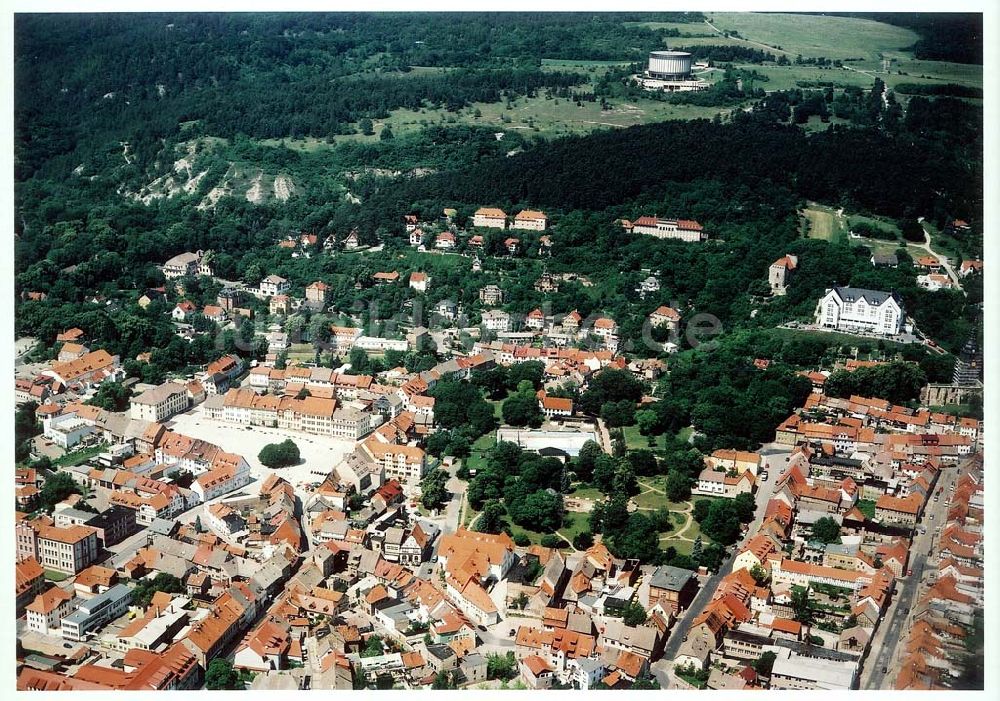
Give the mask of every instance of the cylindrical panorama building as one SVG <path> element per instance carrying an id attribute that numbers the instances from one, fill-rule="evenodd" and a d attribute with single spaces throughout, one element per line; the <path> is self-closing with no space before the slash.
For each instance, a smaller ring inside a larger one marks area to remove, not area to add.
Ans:
<path id="1" fill-rule="evenodd" d="M 651 78 L 665 80 L 687 80 L 691 78 L 692 62 L 691 53 L 678 51 L 654 51 L 649 54 L 647 74 Z"/>

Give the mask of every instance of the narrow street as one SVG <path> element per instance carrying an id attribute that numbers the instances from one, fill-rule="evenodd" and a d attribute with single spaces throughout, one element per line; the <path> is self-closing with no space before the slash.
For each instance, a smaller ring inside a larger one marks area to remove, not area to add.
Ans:
<path id="1" fill-rule="evenodd" d="M 731 548 L 731 553 L 723 563 L 719 571 L 705 580 L 690 606 L 674 624 L 660 660 L 652 665 L 652 671 L 662 688 L 673 688 L 672 678 L 673 660 L 687 635 L 692 622 L 701 612 L 711 599 L 722 578 L 731 572 L 736 555 L 746 538 L 742 538 L 736 545 Z M 751 536 L 756 533 L 763 519 L 765 508 L 774 491 L 775 482 L 785 467 L 785 458 L 792 452 L 788 446 L 770 443 L 765 445 L 758 451 L 766 460 L 763 470 L 768 470 L 768 479 L 760 484 L 755 495 L 757 508 L 754 519 L 747 533 Z"/>
<path id="2" fill-rule="evenodd" d="M 926 583 L 922 581 L 925 570 L 932 570 L 928 566 L 928 553 L 936 544 L 938 535 L 936 529 L 946 524 L 949 500 L 949 487 L 957 480 L 957 470 L 950 468 L 943 472 L 935 489 L 942 488 L 942 495 L 938 502 L 930 501 L 920 524 L 927 528 L 924 534 L 917 533 L 911 546 L 911 559 L 909 567 L 914 574 L 897 581 L 897 591 L 884 619 L 877 630 L 860 676 L 860 687 L 866 689 L 882 689 L 890 686 L 895 676 L 897 659 L 906 633 L 912 623 L 910 616 L 914 603 L 926 588 Z"/>

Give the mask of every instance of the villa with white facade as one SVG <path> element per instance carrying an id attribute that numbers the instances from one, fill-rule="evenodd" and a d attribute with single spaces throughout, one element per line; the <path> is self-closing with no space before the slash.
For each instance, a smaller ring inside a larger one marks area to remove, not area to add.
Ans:
<path id="1" fill-rule="evenodd" d="M 902 301 L 896 293 L 848 287 L 835 287 L 828 290 L 817 306 L 816 313 L 816 324 L 821 327 L 850 332 L 860 331 L 885 335 L 896 335 L 902 331 L 905 315 Z"/>

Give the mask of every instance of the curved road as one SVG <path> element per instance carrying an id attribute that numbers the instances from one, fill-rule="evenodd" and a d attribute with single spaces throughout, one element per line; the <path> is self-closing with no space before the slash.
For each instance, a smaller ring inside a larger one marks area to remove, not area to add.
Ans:
<path id="1" fill-rule="evenodd" d="M 931 247 L 931 238 L 922 218 L 919 221 L 924 231 L 924 244 L 917 244 L 913 243 L 907 244 L 923 250 L 933 257 L 936 258 L 945 270 L 955 287 L 966 294 L 960 283 L 958 276 L 951 265 L 947 256 L 935 252 Z"/>

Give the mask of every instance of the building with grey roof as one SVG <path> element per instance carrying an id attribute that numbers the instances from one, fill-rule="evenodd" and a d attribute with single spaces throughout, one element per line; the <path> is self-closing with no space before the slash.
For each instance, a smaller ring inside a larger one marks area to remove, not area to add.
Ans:
<path id="1" fill-rule="evenodd" d="M 179 383 L 167 382 L 159 386 L 144 392 L 131 400 L 130 413 L 132 418 L 149 421 L 160 422 L 175 414 L 187 409 L 190 401 L 186 387 Z"/>
<path id="2" fill-rule="evenodd" d="M 855 659 L 835 659 L 819 657 L 798 653 L 786 648 L 778 648 L 771 675 L 771 688 L 781 690 L 846 690 L 856 688 L 858 665 Z"/>
<path id="3" fill-rule="evenodd" d="M 901 299 L 896 293 L 849 287 L 835 287 L 828 289 L 817 305 L 815 319 L 817 326 L 851 333 L 856 332 L 870 333 L 886 336 L 898 335 L 902 330 L 906 315 Z"/>
<path id="4" fill-rule="evenodd" d="M 656 568 L 649 580 L 649 607 L 659 605 L 669 614 L 675 616 L 682 610 L 688 607 L 696 594 L 698 589 L 698 581 L 694 572 L 686 569 L 664 565 Z"/>
<path id="5" fill-rule="evenodd" d="M 132 589 L 122 584 L 117 584 L 106 591 L 87 600 L 83 600 L 76 611 L 62 619 L 61 626 L 61 634 L 64 639 L 76 641 L 84 640 L 89 633 L 97 630 L 126 612 L 132 599 Z"/>

